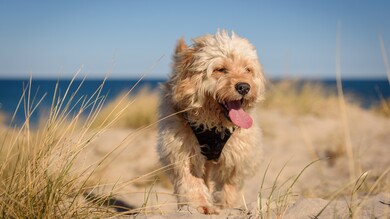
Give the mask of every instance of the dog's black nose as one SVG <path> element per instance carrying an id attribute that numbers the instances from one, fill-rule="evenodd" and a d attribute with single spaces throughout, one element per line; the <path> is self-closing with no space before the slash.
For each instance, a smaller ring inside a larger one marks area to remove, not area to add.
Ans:
<path id="1" fill-rule="evenodd" d="M 239 82 L 241 83 L 237 83 L 235 86 L 235 88 L 239 94 L 240 93 L 242 95 L 246 95 L 250 90 L 250 86 L 249 84 L 244 82 Z"/>

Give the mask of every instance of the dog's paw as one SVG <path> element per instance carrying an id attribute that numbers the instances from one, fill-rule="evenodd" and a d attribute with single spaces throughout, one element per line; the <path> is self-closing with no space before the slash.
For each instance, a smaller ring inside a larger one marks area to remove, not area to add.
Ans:
<path id="1" fill-rule="evenodd" d="M 212 206 L 198 206 L 197 209 L 198 212 L 202 214 L 218 214 L 220 213 L 220 209 L 216 207 Z"/>

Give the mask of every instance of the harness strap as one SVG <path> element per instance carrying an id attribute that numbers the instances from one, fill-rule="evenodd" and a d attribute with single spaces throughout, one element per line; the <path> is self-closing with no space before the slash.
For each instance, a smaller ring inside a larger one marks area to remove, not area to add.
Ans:
<path id="1" fill-rule="evenodd" d="M 199 144 L 201 147 L 201 152 L 207 159 L 208 160 L 212 160 L 217 161 L 219 158 L 225 145 L 229 139 L 232 134 L 233 133 L 229 131 L 231 130 L 226 129 L 225 128 L 224 133 L 217 131 L 216 127 L 215 127 L 211 129 L 206 129 L 205 130 L 203 126 L 195 126 L 190 124 L 191 129 L 192 127 L 193 132 L 197 139 Z"/>

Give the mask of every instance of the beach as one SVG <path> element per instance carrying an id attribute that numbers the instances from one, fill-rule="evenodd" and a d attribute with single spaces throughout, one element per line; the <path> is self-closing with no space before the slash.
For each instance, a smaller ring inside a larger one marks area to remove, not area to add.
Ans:
<path id="1" fill-rule="evenodd" d="M 219 215 L 202 215 L 189 206 L 178 211 L 176 200 L 171 183 L 164 172 L 171 167 L 161 165 L 156 151 L 157 137 L 156 116 L 159 99 L 158 93 L 146 90 L 134 96 L 122 95 L 104 105 L 97 98 L 83 105 L 94 108 L 87 118 L 81 110 L 52 108 L 50 116 L 31 129 L 27 124 L 19 128 L 1 126 L 3 167 L 2 179 L 9 198 L 2 198 L 4 216 L 32 215 L 59 216 L 66 218 L 77 217 L 183 218 L 388 218 L 390 211 L 390 160 L 387 155 L 390 139 L 390 120 L 385 111 L 363 108 L 357 103 L 332 95 L 325 94 L 323 88 L 309 84 L 297 89 L 292 82 L 281 82 L 270 87 L 266 100 L 256 108 L 257 120 L 263 130 L 257 134 L 263 137 L 261 167 L 253 177 L 246 179 L 237 207 L 223 210 Z M 29 209 L 30 203 L 38 203 Z M 25 159 L 14 160 L 19 156 Z"/>

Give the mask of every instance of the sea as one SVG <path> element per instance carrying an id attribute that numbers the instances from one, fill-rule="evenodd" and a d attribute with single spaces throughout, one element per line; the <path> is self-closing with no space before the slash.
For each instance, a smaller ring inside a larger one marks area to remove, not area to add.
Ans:
<path id="1" fill-rule="evenodd" d="M 37 106 L 33 115 L 29 118 L 32 124 L 39 122 L 39 117 L 45 114 L 52 104 L 54 95 L 63 99 L 66 93 L 66 98 L 73 98 L 72 103 L 76 108 L 82 104 L 82 101 L 94 96 L 99 87 L 103 85 L 99 95 L 106 98 L 105 103 L 109 102 L 121 94 L 131 90 L 131 94 L 135 94 L 145 87 L 151 90 L 158 88 L 159 84 L 164 82 L 164 79 L 145 79 L 141 80 L 135 79 L 110 79 L 105 81 L 97 79 L 92 79 L 85 80 L 77 79 L 73 81 L 66 79 L 57 80 L 37 79 L 30 80 L 26 79 L 0 79 L 0 113 L 6 117 L 5 122 L 9 125 L 18 126 L 23 124 L 26 118 L 25 109 L 28 105 L 32 110 Z M 390 98 L 390 84 L 388 80 L 384 78 L 382 79 L 342 79 L 343 90 L 346 96 L 351 97 L 364 108 L 370 108 L 380 103 L 382 100 Z M 300 80 L 297 84 L 312 83 L 320 84 L 328 91 L 337 93 L 336 80 L 330 79 L 323 80 Z M 29 102 L 27 98 L 21 98 L 29 96 Z"/>

